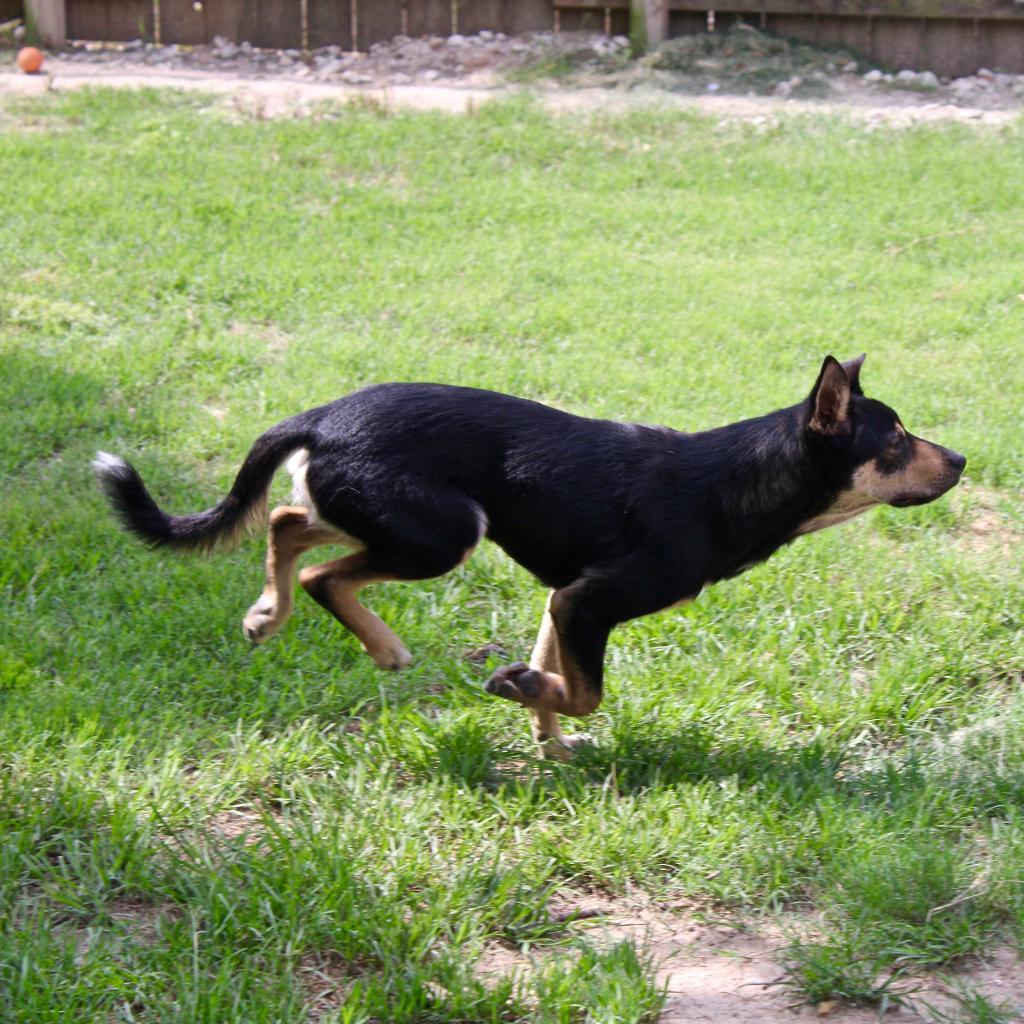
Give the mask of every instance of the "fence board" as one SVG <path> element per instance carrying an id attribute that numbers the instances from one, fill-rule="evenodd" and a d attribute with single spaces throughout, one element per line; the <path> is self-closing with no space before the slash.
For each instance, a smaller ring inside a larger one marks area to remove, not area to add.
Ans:
<path id="1" fill-rule="evenodd" d="M 110 41 L 131 40 L 138 38 L 151 39 L 153 34 L 152 3 L 148 0 L 77 0 L 67 5 L 67 37 L 73 39 L 100 40 Z"/>
<path id="2" fill-rule="evenodd" d="M 554 26 L 553 5 L 550 0 L 506 0 L 502 31 L 513 34 L 530 31 L 550 31 Z"/>
<path id="3" fill-rule="evenodd" d="M 605 24 L 605 5 L 595 7 L 592 2 L 585 5 L 581 4 L 564 7 L 559 3 L 559 24 L 560 30 L 565 32 L 580 31 L 592 31 L 603 32 Z M 628 20 L 628 11 L 618 13 L 625 13 Z"/>
<path id="4" fill-rule="evenodd" d="M 210 41 L 218 35 L 238 43 L 249 38 L 248 9 L 251 5 L 244 0 L 205 0 L 203 7 L 205 41 Z M 162 5 L 167 0 L 161 0 Z"/>
<path id="5" fill-rule="evenodd" d="M 503 0 L 457 0 L 457 30 L 460 34 L 473 35 L 484 29 L 495 31 L 504 31 L 504 9 L 506 5 Z"/>
<path id="6" fill-rule="evenodd" d="M 335 45 L 347 50 L 353 50 L 355 45 L 352 35 L 351 12 L 351 0 L 309 0 L 308 14 L 310 47 L 314 48 Z"/>
<path id="7" fill-rule="evenodd" d="M 1024 22 L 1012 23 L 981 22 L 978 26 L 978 55 L 974 67 L 987 67 L 993 69 L 1012 69 L 1018 72 L 1024 72 Z"/>
<path id="8" fill-rule="evenodd" d="M 204 0 L 197 10 L 193 0 L 161 0 L 161 38 L 164 43 L 198 44 L 210 42 L 216 34 L 237 42 L 247 41 L 256 46 L 276 48 L 299 48 L 301 44 L 301 11 L 299 0 L 262 0 L 257 4 L 244 0 Z M 83 1 L 74 0 L 74 7 Z"/>
<path id="9" fill-rule="evenodd" d="M 175 43 L 192 45 L 206 42 L 208 38 L 206 30 L 206 17 L 203 8 L 197 11 L 190 0 L 161 0 L 160 11 L 161 41 L 166 44 Z"/>
<path id="10" fill-rule="evenodd" d="M 358 23 L 356 35 L 356 49 L 364 51 L 377 42 L 389 39 L 403 31 L 403 0 L 361 0 L 358 6 Z"/>
<path id="11" fill-rule="evenodd" d="M 408 33 L 413 36 L 439 35 L 446 36 L 452 33 L 451 0 L 410 0 L 408 7 Z"/>
<path id="12" fill-rule="evenodd" d="M 301 0 L 260 0 L 256 5 L 249 0 L 248 39 L 253 45 L 263 47 L 299 49 L 302 45 Z"/>

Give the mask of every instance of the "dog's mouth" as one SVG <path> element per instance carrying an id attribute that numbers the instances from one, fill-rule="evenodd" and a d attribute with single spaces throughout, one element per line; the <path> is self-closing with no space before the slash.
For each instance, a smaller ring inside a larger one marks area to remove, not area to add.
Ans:
<path id="1" fill-rule="evenodd" d="M 885 502 L 892 506 L 902 508 L 923 505 L 931 502 L 942 496 L 959 482 L 961 473 L 957 471 L 948 475 L 926 492 L 909 492 L 890 499 Z"/>

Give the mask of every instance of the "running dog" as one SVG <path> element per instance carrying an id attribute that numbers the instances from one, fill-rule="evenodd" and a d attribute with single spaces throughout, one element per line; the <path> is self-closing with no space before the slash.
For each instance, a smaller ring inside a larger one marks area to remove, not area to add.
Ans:
<path id="1" fill-rule="evenodd" d="M 210 510 L 173 516 L 158 508 L 135 470 L 123 459 L 100 452 L 94 464 L 101 485 L 122 525 L 152 546 L 191 551 L 229 546 L 250 526 L 265 522 L 270 479 L 285 460 L 296 486 L 293 503 L 270 512 L 265 587 L 242 621 L 246 637 L 258 644 L 280 629 L 291 614 L 298 557 L 318 545 L 342 544 L 354 552 L 298 573 L 303 589 L 354 634 L 380 668 L 400 669 L 412 658 L 395 633 L 356 599 L 363 586 L 386 580 L 421 580 L 445 574 L 466 560 L 483 537 L 488 537 L 551 589 L 532 660 L 499 668 L 484 686 L 488 692 L 529 709 L 534 739 L 548 756 L 566 758 L 583 737 L 562 734 L 557 716 L 586 717 L 601 703 L 605 645 L 615 624 L 694 599 L 705 585 L 738 574 L 795 538 L 845 521 L 880 503 L 901 507 L 929 503 L 957 484 L 966 462 L 963 455 L 908 433 L 892 408 L 865 396 L 858 381 L 864 356 L 843 364 L 828 355 L 807 399 L 763 416 L 698 433 L 585 418 L 495 392 L 435 384 L 391 383 L 371 386 L 283 421 L 256 439 L 226 498 Z"/>

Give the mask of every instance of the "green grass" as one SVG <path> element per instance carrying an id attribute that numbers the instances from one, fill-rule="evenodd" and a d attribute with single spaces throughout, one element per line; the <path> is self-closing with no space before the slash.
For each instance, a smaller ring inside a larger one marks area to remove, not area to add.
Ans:
<path id="1" fill-rule="evenodd" d="M 821 930 L 795 942 L 791 975 L 803 996 L 882 1000 L 892 977 L 1024 936 L 1023 451 L 1024 285 L 1020 273 L 1024 132 L 931 128 L 893 133 L 811 118 L 765 129 L 658 113 L 558 122 L 525 103 L 488 106 L 464 118 L 355 109 L 304 119 L 249 121 L 196 97 L 97 91 L 0 108 L 0 305 L 2 472 L 0 551 L 0 1019 L 7 1021 L 396 1021 L 653 1021 L 662 997 L 642 948 L 597 946 L 547 913 L 550 899 L 568 886 L 692 900 L 717 912 L 818 911 Z M 376 587 L 368 599 L 419 658 L 407 673 L 384 675 L 309 601 L 265 649 L 244 644 L 239 619 L 260 588 L 260 543 L 207 562 L 155 556 L 116 531 L 87 468 L 96 447 L 129 455 L 169 510 L 198 510 L 221 496 L 254 436 L 277 419 L 376 379 L 428 379 L 499 388 L 590 414 L 701 428 L 791 403 L 810 389 L 824 355 L 868 351 L 864 386 L 899 410 L 909 428 L 968 454 L 967 483 L 955 494 L 921 510 L 885 510 L 805 539 L 690 605 L 617 629 L 609 653 L 607 702 L 587 725 L 599 743 L 570 766 L 540 766 L 530 749 L 524 714 L 480 691 L 488 671 L 462 655 L 489 640 L 525 655 L 543 608 L 543 590 L 491 547 L 441 581 Z M 473 969 L 494 943 L 539 951 L 536 970 L 498 981 Z"/>

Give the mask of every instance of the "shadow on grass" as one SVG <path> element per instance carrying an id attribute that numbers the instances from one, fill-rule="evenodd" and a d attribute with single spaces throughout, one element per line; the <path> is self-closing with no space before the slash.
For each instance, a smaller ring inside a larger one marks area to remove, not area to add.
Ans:
<path id="1" fill-rule="evenodd" d="M 616 734 L 609 742 L 580 749 L 571 763 L 564 765 L 547 762 L 506 762 L 481 781 L 477 757 L 475 774 L 452 772 L 460 763 L 451 759 L 439 768 L 468 785 L 481 784 L 497 791 L 533 789 L 582 790 L 609 787 L 619 796 L 655 793 L 712 782 L 730 786 L 740 793 L 761 794 L 781 810 L 802 808 L 828 798 L 857 806 L 909 810 L 925 801 L 930 807 L 956 808 L 957 814 L 979 814 L 1001 818 L 1024 800 L 1024 780 L 1013 775 L 987 772 L 982 765 L 940 766 L 927 750 L 917 751 L 909 747 L 884 759 L 868 759 L 835 740 L 816 738 L 781 748 L 753 739 L 723 740 L 710 729 L 690 725 L 668 733 L 650 729 Z"/>

